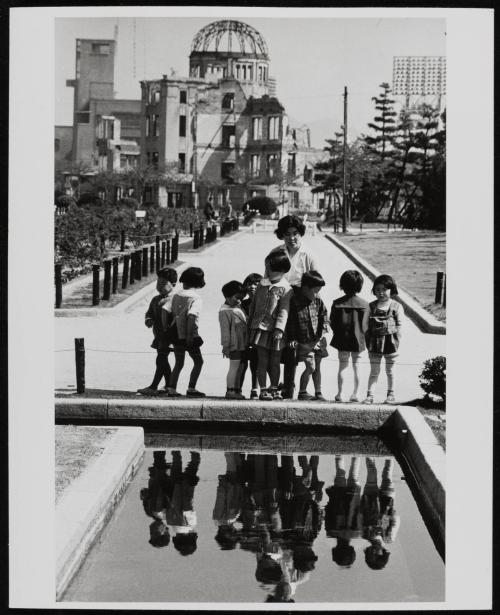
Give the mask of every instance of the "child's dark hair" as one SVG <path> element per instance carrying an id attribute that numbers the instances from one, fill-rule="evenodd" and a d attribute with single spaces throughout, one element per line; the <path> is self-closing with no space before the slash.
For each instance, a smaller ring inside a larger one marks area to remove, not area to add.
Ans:
<path id="1" fill-rule="evenodd" d="M 238 534 L 236 530 L 233 526 L 219 526 L 215 539 L 218 544 L 222 550 L 234 550 L 238 542 Z"/>
<path id="2" fill-rule="evenodd" d="M 375 286 L 380 284 L 391 291 L 391 296 L 398 295 L 398 290 L 396 284 L 394 280 L 391 276 L 386 274 L 382 274 L 376 278 L 373 283 L 372 291 L 373 295 L 374 293 Z"/>
<path id="3" fill-rule="evenodd" d="M 383 569 L 386 565 L 389 559 L 390 553 L 383 547 L 381 554 L 378 547 L 371 545 L 364 549 L 365 561 L 369 568 L 375 570 L 379 570 Z"/>
<path id="4" fill-rule="evenodd" d="M 275 231 L 276 236 L 280 239 L 283 239 L 285 235 L 290 228 L 296 228 L 300 235 L 304 236 L 306 228 L 304 224 L 301 219 L 297 216 L 293 215 L 288 215 L 281 218 L 278 222 L 277 228 Z"/>
<path id="5" fill-rule="evenodd" d="M 363 286 L 364 280 L 361 274 L 356 270 L 347 270 L 341 275 L 339 285 L 342 290 L 347 294 L 345 295 L 351 296 L 361 291 Z"/>
<path id="6" fill-rule="evenodd" d="M 261 274 L 257 273 L 251 273 L 244 279 L 243 284 L 244 287 L 247 287 L 253 284 L 257 284 L 261 281 L 263 277 Z"/>
<path id="7" fill-rule="evenodd" d="M 277 272 L 286 273 L 291 269 L 291 264 L 289 259 L 284 250 L 277 250 L 272 252 L 266 257 L 265 262 L 267 270 L 269 270 Z"/>
<path id="8" fill-rule="evenodd" d="M 181 555 L 186 556 L 191 554 L 196 551 L 197 547 L 197 532 L 190 532 L 188 533 L 176 534 L 172 539 L 173 544 L 176 549 Z"/>
<path id="9" fill-rule="evenodd" d="M 245 293 L 243 285 L 239 281 L 233 280 L 223 285 L 222 289 L 222 293 L 225 298 L 231 297 L 237 294 L 244 295 Z"/>
<path id="10" fill-rule="evenodd" d="M 165 280 L 173 284 L 175 284 L 176 283 L 178 279 L 178 275 L 176 270 L 170 267 L 165 267 L 163 268 L 158 270 L 157 275 L 158 278 Z"/>
<path id="11" fill-rule="evenodd" d="M 321 287 L 325 286 L 325 282 L 323 278 L 319 272 L 313 270 L 306 272 L 302 275 L 301 282 L 301 286 L 310 288 Z"/>
<path id="12" fill-rule="evenodd" d="M 282 578 L 282 570 L 280 564 L 267 554 L 264 554 L 258 561 L 255 576 L 257 581 L 261 583 L 276 583 Z"/>
<path id="13" fill-rule="evenodd" d="M 345 568 L 349 567 L 353 564 L 356 559 L 356 553 L 353 545 L 340 543 L 332 549 L 332 560 L 340 567 Z"/>
<path id="14" fill-rule="evenodd" d="M 155 520 L 150 526 L 150 537 L 149 544 L 154 547 L 159 548 L 164 547 L 168 545 L 170 541 L 170 536 L 168 526 L 165 526 L 160 520 Z"/>
<path id="15" fill-rule="evenodd" d="M 192 288 L 201 288 L 205 286 L 204 272 L 201 268 L 195 267 L 189 267 L 183 271 L 178 281 L 187 285 Z"/>

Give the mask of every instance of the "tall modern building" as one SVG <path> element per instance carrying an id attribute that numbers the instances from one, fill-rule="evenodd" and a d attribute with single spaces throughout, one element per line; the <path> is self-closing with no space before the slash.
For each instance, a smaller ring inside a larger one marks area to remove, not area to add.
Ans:
<path id="1" fill-rule="evenodd" d="M 298 206 L 299 202 L 313 203 L 309 187 L 313 161 L 319 155 L 311 146 L 308 131 L 291 129 L 283 106 L 275 96 L 276 82 L 269 74 L 270 59 L 266 42 L 257 30 L 239 21 L 225 20 L 212 23 L 201 29 L 193 39 L 189 61 L 189 77 L 167 76 L 154 80 L 142 81 L 141 126 L 141 163 L 145 166 L 152 165 L 165 172 L 172 180 L 165 185 L 152 185 L 145 200 L 168 207 L 195 206 L 210 196 L 219 206 L 230 202 L 237 210 L 251 195 L 268 195 L 288 202 L 289 207 Z"/>

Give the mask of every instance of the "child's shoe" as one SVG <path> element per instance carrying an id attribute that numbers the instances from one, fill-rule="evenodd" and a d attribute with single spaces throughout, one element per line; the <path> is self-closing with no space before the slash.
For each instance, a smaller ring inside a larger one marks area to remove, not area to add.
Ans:
<path id="1" fill-rule="evenodd" d="M 363 404 L 373 404 L 373 395 L 369 393 L 368 392 L 367 396 L 363 402 Z"/>
<path id="2" fill-rule="evenodd" d="M 250 398 L 251 400 L 255 400 L 259 399 L 259 393 L 257 389 L 251 389 Z"/>
<path id="3" fill-rule="evenodd" d="M 315 393 L 314 400 L 319 401 L 326 401 L 326 399 L 322 394 L 320 391 Z"/>
<path id="4" fill-rule="evenodd" d="M 359 403 L 359 397 L 356 395 L 354 394 L 350 396 L 349 402 L 355 403 Z"/>
<path id="5" fill-rule="evenodd" d="M 337 394 L 334 399 L 335 399 L 336 402 L 345 403 L 343 399 L 341 398 L 340 394 Z"/>
<path id="6" fill-rule="evenodd" d="M 299 391 L 298 396 L 298 400 L 303 401 L 311 401 L 315 399 L 315 397 L 307 392 L 308 391 Z"/>
<path id="7" fill-rule="evenodd" d="M 176 391 L 177 390 L 171 387 L 167 387 L 166 389 L 166 393 L 168 397 L 181 397 L 182 395 Z"/>
<path id="8" fill-rule="evenodd" d="M 279 400 L 277 401 L 283 400 L 283 398 L 281 390 L 277 389 L 271 389 L 271 393 L 273 398 L 273 400 Z"/>
<path id="9" fill-rule="evenodd" d="M 386 401 L 385 399 L 384 404 L 395 404 L 396 402 L 395 397 L 392 391 L 388 391 L 387 394 Z"/>
<path id="10" fill-rule="evenodd" d="M 245 399 L 244 395 L 243 395 L 239 392 L 235 390 L 228 390 L 225 395 L 226 400 L 227 399 L 236 399 L 238 400 Z"/>
<path id="11" fill-rule="evenodd" d="M 150 387 L 147 387 L 139 389 L 136 391 L 142 395 L 150 396 L 154 395 L 158 395 L 158 393 L 157 389 L 154 389 Z"/>
<path id="12" fill-rule="evenodd" d="M 269 401 L 273 400 L 273 395 L 266 389 L 262 389 L 260 393 L 259 399 L 263 401 Z"/>
<path id="13" fill-rule="evenodd" d="M 201 398 L 206 397 L 206 394 L 197 390 L 193 388 L 188 388 L 186 392 L 186 397 Z"/>

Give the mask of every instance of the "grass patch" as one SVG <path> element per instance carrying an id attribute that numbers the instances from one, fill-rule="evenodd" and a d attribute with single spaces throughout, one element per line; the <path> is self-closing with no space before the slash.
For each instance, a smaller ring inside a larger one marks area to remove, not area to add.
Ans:
<path id="1" fill-rule="evenodd" d="M 413 232 L 405 231 L 399 231 L 389 232 L 381 230 L 372 231 L 359 234 L 337 234 L 336 238 L 357 253 L 380 271 L 392 275 L 395 279 L 397 284 L 439 320 L 445 322 L 446 318 L 446 310 L 443 306 L 434 303 L 435 296 L 436 276 L 437 271 L 445 271 L 446 263 L 446 234 L 442 232 L 428 231 Z"/>
<path id="2" fill-rule="evenodd" d="M 65 426 L 57 425 L 55 435 L 55 465 L 56 469 L 55 484 L 56 503 L 70 483 L 80 476 L 90 463 L 102 454 L 107 440 L 116 432 L 117 428 L 82 427 L 70 425 Z"/>

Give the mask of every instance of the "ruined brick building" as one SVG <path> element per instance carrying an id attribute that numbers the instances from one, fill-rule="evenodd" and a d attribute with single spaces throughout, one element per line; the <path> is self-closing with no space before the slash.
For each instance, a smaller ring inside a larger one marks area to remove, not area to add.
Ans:
<path id="1" fill-rule="evenodd" d="M 78 40 L 76 80 L 69 82 L 75 89 L 72 161 L 87 159 L 98 168 L 120 169 L 136 163 L 143 167 L 155 167 L 168 178 L 164 185 L 156 183 L 145 190 L 144 203 L 176 208 L 201 206 L 211 196 L 216 207 L 230 205 L 237 210 L 253 195 L 269 195 L 289 210 L 315 208 L 311 191 L 314 163 L 325 154 L 311 147 L 309 130 L 305 127 L 291 128 L 283 105 L 276 97 L 276 81 L 270 75 L 270 59 L 266 41 L 253 27 L 239 21 L 225 20 L 210 23 L 196 34 L 192 42 L 189 60 L 189 76 L 165 75 L 157 79 L 141 81 L 141 101 L 126 101 L 113 98 L 114 41 Z"/>

